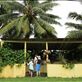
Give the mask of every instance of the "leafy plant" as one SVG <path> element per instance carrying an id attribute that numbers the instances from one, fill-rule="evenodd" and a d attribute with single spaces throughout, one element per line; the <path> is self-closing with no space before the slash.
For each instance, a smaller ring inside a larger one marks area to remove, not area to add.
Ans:
<path id="1" fill-rule="evenodd" d="M 65 63 L 67 64 L 63 64 L 63 67 L 67 69 L 73 69 L 74 68 L 74 64 L 72 63 Z"/>
<path id="2" fill-rule="evenodd" d="M 2 68 L 8 65 L 12 66 L 11 67 L 15 64 L 23 64 L 25 60 L 24 53 L 24 51 L 22 50 L 16 50 L 14 51 L 8 48 L 0 48 L 0 68 L 2 71 Z"/>

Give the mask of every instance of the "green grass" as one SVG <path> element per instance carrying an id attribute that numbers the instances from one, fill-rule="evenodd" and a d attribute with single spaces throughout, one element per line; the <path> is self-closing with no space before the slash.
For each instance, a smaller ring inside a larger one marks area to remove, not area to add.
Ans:
<path id="1" fill-rule="evenodd" d="M 25 77 L 23 78 L 0 78 L 0 82 L 82 82 L 82 78 L 56 78 L 52 77 L 54 78 L 42 77 Z"/>

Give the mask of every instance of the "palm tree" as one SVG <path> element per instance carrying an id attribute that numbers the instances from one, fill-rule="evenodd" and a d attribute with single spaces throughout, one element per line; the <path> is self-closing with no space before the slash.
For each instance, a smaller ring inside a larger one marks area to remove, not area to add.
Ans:
<path id="1" fill-rule="evenodd" d="M 82 23 L 75 23 L 70 22 L 65 24 L 69 26 L 67 27 L 74 28 L 76 29 L 74 30 L 72 30 L 68 32 L 67 38 L 76 38 L 77 39 L 82 37 Z M 81 21 L 82 22 L 82 15 L 80 14 L 75 13 L 77 12 L 73 12 L 71 13 L 70 13 L 68 17 L 73 19 L 77 21 Z"/>
<path id="2" fill-rule="evenodd" d="M 58 4 L 52 2 L 52 0 L 45 0 L 45 1 L 40 3 L 39 0 L 20 0 L 23 2 L 21 3 L 17 1 L 19 0 L 10 0 L 12 1 L 4 0 L 0 0 L 0 2 L 1 8 L 5 10 L 5 13 L 2 13 L 0 16 L 0 21 L 2 22 L 0 30 L 0 35 L 6 36 L 4 37 L 7 38 L 14 38 L 12 39 L 21 38 L 29 38 L 29 37 L 33 32 L 35 36 L 36 37 L 40 38 L 47 37 L 45 38 L 50 37 L 56 37 L 56 32 L 54 27 L 49 24 L 61 24 L 55 20 L 60 18 L 59 17 L 51 14 L 47 13 L 47 11 L 52 9 L 53 5 L 54 6 Z"/>

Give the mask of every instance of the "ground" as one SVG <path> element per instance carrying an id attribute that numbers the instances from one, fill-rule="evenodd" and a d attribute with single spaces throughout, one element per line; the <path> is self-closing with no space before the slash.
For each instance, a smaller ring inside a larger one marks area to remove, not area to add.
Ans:
<path id="1" fill-rule="evenodd" d="M 23 78 L 0 78 L 0 82 L 82 82 L 82 78 L 57 78 L 51 77 L 53 78 L 49 77 L 51 78 L 47 77 L 25 77 Z"/>

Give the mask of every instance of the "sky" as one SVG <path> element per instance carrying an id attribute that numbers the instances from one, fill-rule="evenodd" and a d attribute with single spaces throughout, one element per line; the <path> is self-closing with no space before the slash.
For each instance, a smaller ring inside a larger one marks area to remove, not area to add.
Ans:
<path id="1" fill-rule="evenodd" d="M 53 10 L 52 11 L 48 11 L 48 12 L 59 16 L 60 17 L 62 18 L 58 21 L 62 24 L 62 26 L 54 25 L 52 26 L 54 26 L 56 31 L 57 31 L 58 34 L 57 35 L 58 38 L 64 38 L 67 34 L 69 30 L 70 32 L 70 29 L 65 28 L 68 27 L 63 24 L 66 24 L 64 23 L 68 21 L 75 22 L 77 21 L 73 21 L 73 20 L 68 18 L 69 11 L 70 12 L 78 12 L 76 13 L 81 14 L 82 12 L 82 4 L 80 2 L 76 1 L 57 1 L 55 2 L 59 4 L 60 5 L 53 7 Z"/>

